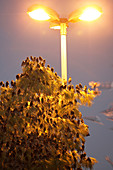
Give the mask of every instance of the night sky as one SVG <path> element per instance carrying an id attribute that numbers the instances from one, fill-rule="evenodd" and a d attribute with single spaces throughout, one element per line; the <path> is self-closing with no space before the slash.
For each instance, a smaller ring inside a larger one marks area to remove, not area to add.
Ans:
<path id="1" fill-rule="evenodd" d="M 85 5 L 90 4 L 95 4 L 100 6 L 103 11 L 103 15 L 97 20 L 90 23 L 81 21 L 81 22 L 70 24 L 67 30 L 67 43 L 68 65 L 68 78 L 72 76 L 72 83 L 75 85 L 79 83 L 86 85 L 91 81 L 98 81 L 102 83 L 113 82 L 113 0 L 45 0 L 0 0 L 0 81 L 7 81 L 15 80 L 16 74 L 21 73 L 21 62 L 29 56 L 42 56 L 51 67 L 54 67 L 55 71 L 60 75 L 60 34 L 59 30 L 51 30 L 49 27 L 49 22 L 39 22 L 31 19 L 27 14 L 27 10 L 31 5 L 36 4 L 42 4 L 47 6 L 55 10 L 62 17 L 68 17 L 71 12 Z M 113 125 L 113 121 L 107 120 L 105 116 L 100 112 L 110 107 L 109 106 L 113 103 L 113 88 L 111 89 L 103 89 L 101 95 L 95 99 L 94 104 L 89 108 L 84 107 L 80 109 L 84 117 L 85 116 L 99 116 L 104 125 L 97 124 L 91 121 L 85 120 L 85 123 L 89 125 L 89 128 L 91 136 L 86 139 L 86 151 L 88 155 L 96 158 L 100 162 L 94 166 L 94 170 L 105 170 L 107 169 L 112 170 L 113 168 L 104 158 L 108 155 L 113 162 L 113 130 L 109 130 Z"/>

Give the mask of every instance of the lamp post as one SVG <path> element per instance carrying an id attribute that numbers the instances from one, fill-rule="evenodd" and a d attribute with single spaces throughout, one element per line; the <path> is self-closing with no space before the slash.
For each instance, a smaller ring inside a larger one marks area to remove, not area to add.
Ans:
<path id="1" fill-rule="evenodd" d="M 60 18 L 57 12 L 50 8 L 42 5 L 32 5 L 28 10 L 28 15 L 33 19 L 40 21 L 49 21 L 50 23 L 50 28 L 53 29 L 60 29 L 61 41 L 61 71 L 62 83 L 65 81 L 63 80 L 67 81 L 67 55 L 66 42 L 66 38 L 67 30 L 66 30 L 69 25 L 70 21 L 72 23 L 75 23 L 81 21 L 81 20 L 86 21 L 90 21 L 95 20 L 100 17 L 102 13 L 102 9 L 96 5 L 86 6 L 81 8 L 77 10 L 76 10 L 69 15 L 69 18 Z"/>

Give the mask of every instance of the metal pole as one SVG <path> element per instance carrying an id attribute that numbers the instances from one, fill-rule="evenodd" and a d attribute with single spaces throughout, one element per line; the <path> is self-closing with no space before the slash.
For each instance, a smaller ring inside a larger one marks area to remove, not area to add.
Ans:
<path id="1" fill-rule="evenodd" d="M 67 57 L 66 42 L 66 32 L 67 34 L 66 29 L 67 28 L 66 23 L 61 23 L 60 26 L 61 41 L 61 72 L 62 82 L 64 82 L 64 80 L 67 81 Z"/>

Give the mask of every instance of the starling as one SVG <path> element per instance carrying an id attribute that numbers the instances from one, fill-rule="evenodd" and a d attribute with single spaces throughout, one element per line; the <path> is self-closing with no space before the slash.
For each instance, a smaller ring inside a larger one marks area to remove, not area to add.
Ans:
<path id="1" fill-rule="evenodd" d="M 3 82 L 2 87 L 5 87 L 5 84 Z"/>
<path id="2" fill-rule="evenodd" d="M 39 122 L 40 125 L 40 119 L 37 119 Z"/>
<path id="3" fill-rule="evenodd" d="M 12 97 L 16 94 L 13 90 L 12 95 Z"/>
<path id="4" fill-rule="evenodd" d="M 26 102 L 25 107 L 29 106 L 28 105 L 28 102 Z"/>
<path id="5" fill-rule="evenodd" d="M 79 83 L 79 88 L 81 88 L 82 90 L 83 87 L 81 83 Z"/>
<path id="6" fill-rule="evenodd" d="M 26 60 L 29 61 L 29 57 L 27 57 Z"/>
<path id="7" fill-rule="evenodd" d="M 24 75 L 24 73 L 21 73 L 20 77 L 23 77 Z"/>
<path id="8" fill-rule="evenodd" d="M 6 87 L 10 86 L 9 85 L 9 82 L 7 80 L 6 82 Z"/>
<path id="9" fill-rule="evenodd" d="M 14 86 L 14 80 L 11 80 L 11 86 Z"/>
<path id="10" fill-rule="evenodd" d="M 71 88 L 71 85 L 68 85 L 68 89 L 70 92 Z"/>
<path id="11" fill-rule="evenodd" d="M 45 58 L 43 61 L 44 65 L 46 62 Z"/>
<path id="12" fill-rule="evenodd" d="M 60 154 L 59 155 L 58 153 L 57 158 L 60 158 Z"/>
<path id="13" fill-rule="evenodd" d="M 79 95 L 80 93 L 79 89 L 76 89 L 76 91 Z"/>
<path id="14" fill-rule="evenodd" d="M 49 119 L 48 118 L 46 119 L 49 124 Z"/>
<path id="15" fill-rule="evenodd" d="M 81 154 L 80 156 L 81 160 L 85 157 L 84 154 Z"/>
<path id="16" fill-rule="evenodd" d="M 79 138 L 79 133 L 78 134 L 77 132 L 76 137 Z"/>
<path id="17" fill-rule="evenodd" d="M 76 98 L 75 100 L 74 100 L 76 104 L 77 102 Z"/>
<path id="18" fill-rule="evenodd" d="M 87 162 L 88 160 L 91 164 L 91 160 L 89 156 L 87 159 Z"/>
<path id="19" fill-rule="evenodd" d="M 4 83 L 2 80 L 0 83 L 0 85 L 1 87 Z"/>
<path id="20" fill-rule="evenodd" d="M 53 125 L 56 129 L 56 125 L 54 124 Z"/>
<path id="21" fill-rule="evenodd" d="M 84 92 L 87 93 L 87 86 L 85 84 L 84 88 Z"/>
<path id="22" fill-rule="evenodd" d="M 37 67 L 40 68 L 40 64 L 38 62 Z"/>
<path id="23" fill-rule="evenodd" d="M 17 81 L 20 77 L 20 74 L 17 74 L 16 77 Z"/>
<path id="24" fill-rule="evenodd" d="M 45 113 L 43 116 L 43 119 L 45 119 Z"/>
<path id="25" fill-rule="evenodd" d="M 76 117 L 74 115 L 70 118 L 74 119 Z"/>
<path id="26" fill-rule="evenodd" d="M 30 56 L 30 58 L 33 62 L 33 56 Z"/>
<path id="27" fill-rule="evenodd" d="M 58 112 L 58 110 L 55 110 L 56 115 Z"/>
<path id="28" fill-rule="evenodd" d="M 69 101 L 69 105 L 72 105 L 74 103 L 71 101 Z"/>
<path id="29" fill-rule="evenodd" d="M 55 71 L 55 76 L 57 76 L 57 73 Z"/>
<path id="30" fill-rule="evenodd" d="M 31 66 L 30 68 L 30 72 L 32 72 L 33 68 Z"/>
<path id="31" fill-rule="evenodd" d="M 17 93 L 19 95 L 21 92 L 20 88 Z"/>
<path id="32" fill-rule="evenodd" d="M 39 58 L 37 56 L 36 60 L 38 64 L 39 61 Z"/>
<path id="33" fill-rule="evenodd" d="M 46 127 L 44 127 L 44 133 L 46 131 Z"/>
<path id="34" fill-rule="evenodd" d="M 62 106 L 63 104 L 63 99 L 61 102 Z"/>
<path id="35" fill-rule="evenodd" d="M 44 73 L 44 72 L 41 68 L 40 71 L 39 69 L 40 73 Z"/>
<path id="36" fill-rule="evenodd" d="M 51 125 L 52 123 L 52 119 L 50 119 Z"/>
<path id="37" fill-rule="evenodd" d="M 41 98 L 37 97 L 37 100 L 40 104 L 40 99 Z"/>
<path id="38" fill-rule="evenodd" d="M 20 110 L 22 113 L 23 109 L 23 106 L 21 106 Z"/>
<path id="39" fill-rule="evenodd" d="M 49 84 L 46 80 L 46 85 L 50 85 Z"/>
<path id="40" fill-rule="evenodd" d="M 70 84 L 72 80 L 71 77 L 68 79 L 68 83 Z"/>
<path id="41" fill-rule="evenodd" d="M 61 85 L 59 90 L 61 91 L 63 89 L 63 85 Z"/>
<path id="42" fill-rule="evenodd" d="M 85 120 L 81 119 L 81 123 L 84 123 L 84 121 Z"/>
<path id="43" fill-rule="evenodd" d="M 78 126 L 80 125 L 80 121 L 79 118 L 77 122 Z"/>
<path id="44" fill-rule="evenodd" d="M 45 65 L 45 63 L 43 61 L 41 65 L 42 65 L 43 68 Z"/>
<path id="45" fill-rule="evenodd" d="M 25 61 L 22 61 L 21 67 L 22 66 L 26 65 L 25 64 Z"/>
<path id="46" fill-rule="evenodd" d="M 44 103 L 44 99 L 42 97 L 41 99 L 41 103 L 43 104 Z"/>
<path id="47" fill-rule="evenodd" d="M 22 128 L 22 134 L 24 132 L 24 128 Z"/>
<path id="48" fill-rule="evenodd" d="M 67 85 L 65 85 L 64 84 L 63 89 L 66 89 Z"/>
<path id="49" fill-rule="evenodd" d="M 40 128 L 44 127 L 43 126 L 43 124 L 40 124 Z"/>
<path id="50" fill-rule="evenodd" d="M 76 89 L 80 90 L 78 89 L 80 89 L 79 86 L 80 85 L 76 85 Z"/>
<path id="51" fill-rule="evenodd" d="M 86 136 L 90 136 L 89 132 Z"/>
<path id="52" fill-rule="evenodd" d="M 54 72 L 54 68 L 52 66 L 51 71 Z"/>
<path id="53" fill-rule="evenodd" d="M 66 105 L 65 103 L 62 107 L 62 108 L 66 107 Z"/>
<path id="54" fill-rule="evenodd" d="M 85 147 L 83 143 L 82 145 L 82 150 L 83 152 Z"/>
<path id="55" fill-rule="evenodd" d="M 63 114 L 63 118 L 66 119 L 67 117 L 66 113 L 64 116 Z"/>
<path id="56" fill-rule="evenodd" d="M 30 106 L 33 106 L 33 101 L 31 101 L 30 104 Z"/>
<path id="57" fill-rule="evenodd" d="M 39 60 L 42 61 L 43 60 L 41 56 L 39 56 Z"/>
<path id="58" fill-rule="evenodd" d="M 74 115 L 74 111 L 71 111 L 71 115 Z"/>

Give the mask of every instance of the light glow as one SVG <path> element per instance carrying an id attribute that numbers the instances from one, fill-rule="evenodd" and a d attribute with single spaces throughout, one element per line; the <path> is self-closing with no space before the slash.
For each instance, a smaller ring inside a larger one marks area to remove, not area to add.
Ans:
<path id="1" fill-rule="evenodd" d="M 62 28 L 59 26 L 54 26 L 49 28 L 54 29 L 60 30 Z"/>
<path id="2" fill-rule="evenodd" d="M 85 9 L 83 13 L 79 18 L 80 20 L 87 21 L 91 21 L 95 20 L 100 17 L 102 13 L 97 10 L 98 9 L 91 7 L 89 7 Z"/>
<path id="3" fill-rule="evenodd" d="M 29 16 L 33 19 L 41 21 L 42 19 L 42 21 L 47 20 L 51 19 L 50 18 L 50 16 L 43 10 L 45 9 L 39 9 L 41 8 L 34 10 L 30 12 L 28 12 Z"/>

